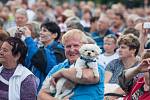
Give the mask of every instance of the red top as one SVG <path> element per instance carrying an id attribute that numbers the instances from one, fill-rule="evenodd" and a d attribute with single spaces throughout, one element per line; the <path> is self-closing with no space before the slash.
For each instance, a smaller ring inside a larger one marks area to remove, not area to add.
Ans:
<path id="1" fill-rule="evenodd" d="M 139 79 L 133 86 L 129 93 L 125 96 L 123 100 L 133 100 L 131 99 L 132 97 L 132 96 L 136 91 L 137 93 L 137 89 L 138 91 L 141 87 L 142 89 L 142 86 L 146 83 L 144 81 L 144 77 L 143 77 Z M 150 92 L 148 91 L 143 91 L 144 93 L 136 99 L 140 100 L 150 100 Z M 136 98 L 136 97 L 135 96 L 135 98 Z"/>

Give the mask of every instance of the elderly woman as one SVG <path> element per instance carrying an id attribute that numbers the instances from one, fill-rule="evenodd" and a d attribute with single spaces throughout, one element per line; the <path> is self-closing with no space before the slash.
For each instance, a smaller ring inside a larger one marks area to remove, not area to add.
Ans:
<path id="1" fill-rule="evenodd" d="M 5 40 L 1 47 L 0 52 L 0 62 L 2 65 L 0 68 L 0 100 L 36 100 L 37 89 L 37 85 L 35 76 L 25 67 L 22 64 L 26 55 L 27 49 L 24 43 L 18 38 L 13 37 L 9 37 L 9 38 Z"/>

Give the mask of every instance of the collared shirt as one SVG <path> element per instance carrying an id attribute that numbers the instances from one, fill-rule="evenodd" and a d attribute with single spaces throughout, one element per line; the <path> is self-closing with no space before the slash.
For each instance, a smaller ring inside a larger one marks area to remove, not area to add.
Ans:
<path id="1" fill-rule="evenodd" d="M 98 65 L 98 69 L 100 78 L 100 81 L 98 83 L 94 84 L 89 84 L 87 85 L 83 84 L 79 84 L 73 89 L 74 93 L 74 95 L 69 99 L 72 100 L 103 100 L 104 98 L 104 68 L 102 66 Z M 51 70 L 47 76 L 47 78 L 51 76 L 53 74 L 59 70 L 63 68 L 69 68 L 70 66 L 70 64 L 68 60 L 63 61 L 65 62 L 59 64 L 59 65 L 54 66 L 52 70 Z"/>
<path id="2" fill-rule="evenodd" d="M 112 60 L 107 66 L 106 65 L 105 71 L 108 71 L 112 73 L 112 76 L 109 82 L 110 83 L 114 83 L 118 84 L 119 83 L 118 78 L 119 76 L 125 68 L 123 63 L 122 62 L 120 58 Z M 132 66 L 130 67 L 132 67 L 136 66 L 139 62 L 138 61 Z"/>

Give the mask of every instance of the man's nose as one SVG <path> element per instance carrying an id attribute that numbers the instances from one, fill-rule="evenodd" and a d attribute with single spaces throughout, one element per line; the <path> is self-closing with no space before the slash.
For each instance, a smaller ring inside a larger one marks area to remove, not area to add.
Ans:
<path id="1" fill-rule="evenodd" d="M 74 51 L 74 46 L 71 46 L 70 49 L 70 51 Z"/>
<path id="2" fill-rule="evenodd" d="M 3 53 L 3 50 L 0 50 L 0 55 L 4 54 Z"/>

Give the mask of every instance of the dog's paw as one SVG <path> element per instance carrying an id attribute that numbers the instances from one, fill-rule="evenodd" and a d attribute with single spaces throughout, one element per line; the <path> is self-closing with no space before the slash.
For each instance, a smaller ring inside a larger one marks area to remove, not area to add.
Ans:
<path id="1" fill-rule="evenodd" d="M 76 74 L 76 78 L 82 79 L 80 78 L 82 78 L 82 74 L 78 72 Z"/>
<path id="2" fill-rule="evenodd" d="M 63 100 L 63 98 L 60 94 L 57 98 L 59 100 Z"/>
<path id="3" fill-rule="evenodd" d="M 99 73 L 94 73 L 94 77 L 99 77 Z"/>
<path id="4" fill-rule="evenodd" d="M 99 74 L 95 74 L 94 77 L 99 77 Z"/>
<path id="5" fill-rule="evenodd" d="M 50 88 L 50 93 L 54 94 L 55 92 L 56 94 L 56 88 L 55 87 L 51 85 Z"/>

